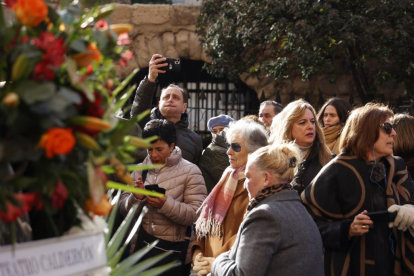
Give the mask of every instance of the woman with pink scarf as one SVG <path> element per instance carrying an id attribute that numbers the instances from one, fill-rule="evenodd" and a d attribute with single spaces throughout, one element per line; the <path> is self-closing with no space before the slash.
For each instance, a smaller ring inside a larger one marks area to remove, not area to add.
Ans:
<path id="1" fill-rule="evenodd" d="M 240 120 L 230 126 L 226 133 L 226 137 L 229 147 L 227 153 L 229 157 L 230 165 L 224 172 L 218 183 L 203 203 L 199 210 L 200 215 L 196 223 L 196 239 L 192 247 L 193 265 L 193 270 L 197 272 L 199 276 L 206 275 L 210 272 L 212 263 L 217 256 L 224 252 L 229 251 L 236 238 L 238 229 L 243 220 L 249 201 L 248 192 L 244 189 L 245 171 L 248 155 L 258 149 L 267 145 L 267 136 L 265 128 L 254 121 L 248 120 Z"/>

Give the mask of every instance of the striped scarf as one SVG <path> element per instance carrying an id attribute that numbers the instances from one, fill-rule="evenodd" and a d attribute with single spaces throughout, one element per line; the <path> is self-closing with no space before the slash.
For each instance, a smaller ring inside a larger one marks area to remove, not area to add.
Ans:
<path id="1" fill-rule="evenodd" d="M 245 178 L 245 165 L 236 170 L 230 167 L 227 168 L 223 173 L 222 177 L 205 200 L 197 212 L 197 213 L 201 212 L 196 224 L 196 228 L 197 238 L 199 239 L 208 235 L 213 235 L 220 236 L 220 229 L 232 201 L 239 181 Z"/>

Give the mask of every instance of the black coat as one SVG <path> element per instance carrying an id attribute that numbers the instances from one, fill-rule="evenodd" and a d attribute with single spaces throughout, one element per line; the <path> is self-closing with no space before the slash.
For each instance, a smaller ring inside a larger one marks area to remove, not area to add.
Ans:
<path id="1" fill-rule="evenodd" d="M 370 175 L 368 167 L 365 161 L 343 153 L 326 165 L 301 195 L 302 199 L 306 205 L 309 212 L 316 221 L 321 234 L 325 250 L 325 276 L 342 275 L 354 276 L 365 275 L 384 275 L 383 269 L 394 269 L 395 275 L 414 275 L 414 240 L 409 231 L 403 232 L 394 228 L 392 233 L 386 229 L 386 225 L 377 225 L 364 235 L 348 239 L 349 228 L 355 216 L 366 210 L 370 212 L 384 208 L 383 210 L 394 204 L 400 205 L 407 204 L 412 204 L 411 200 L 414 193 L 414 184 L 411 178 L 407 173 L 404 161 L 398 157 L 387 156 L 384 160 L 387 179 L 381 199 L 378 195 L 376 186 L 370 180 Z M 395 258 L 389 251 L 390 247 L 389 237 L 394 241 Z M 383 229 L 388 231 L 384 234 Z"/>

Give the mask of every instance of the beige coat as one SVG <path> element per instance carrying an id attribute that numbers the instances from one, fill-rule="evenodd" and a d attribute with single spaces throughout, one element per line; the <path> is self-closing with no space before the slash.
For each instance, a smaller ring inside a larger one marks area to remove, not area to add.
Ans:
<path id="1" fill-rule="evenodd" d="M 203 238 L 199 240 L 196 239 L 193 244 L 191 252 L 192 252 L 193 257 L 201 251 L 205 257 L 216 257 L 222 253 L 230 250 L 235 241 L 239 227 L 243 220 L 249 201 L 248 193 L 243 186 L 245 179 L 239 180 L 234 196 L 223 222 L 221 227 L 222 237 L 211 235 Z"/>
<path id="2" fill-rule="evenodd" d="M 184 241 L 187 226 L 191 226 L 196 221 L 198 216 L 196 212 L 206 197 L 207 193 L 203 177 L 198 167 L 192 163 L 182 158 L 180 149 L 176 147 L 167 159 L 164 167 L 160 169 L 155 169 L 149 170 L 144 185 L 157 184 L 166 190 L 167 199 L 162 208 L 158 209 L 148 206 L 149 210 L 143 220 L 142 225 L 145 231 L 154 236 L 161 239 L 171 241 Z M 134 204 L 139 203 L 138 216 L 147 199 L 139 200 L 130 192 L 123 192 L 121 196 L 120 204 L 119 208 L 122 215 L 125 217 L 129 210 Z M 131 175 L 136 181 L 141 175 L 142 171 L 134 171 Z M 148 155 L 142 164 L 151 164 Z M 135 244 L 135 236 L 131 244 Z"/>

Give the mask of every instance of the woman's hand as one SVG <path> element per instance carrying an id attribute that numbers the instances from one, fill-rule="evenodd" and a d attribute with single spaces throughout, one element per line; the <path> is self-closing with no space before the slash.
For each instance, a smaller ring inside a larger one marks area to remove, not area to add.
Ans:
<path id="1" fill-rule="evenodd" d="M 367 212 L 367 210 L 365 210 L 360 214 L 359 214 L 355 217 L 353 222 L 351 224 L 349 229 L 349 233 L 348 238 L 350 238 L 356 236 L 360 236 L 365 234 L 369 232 L 369 228 L 373 226 L 373 222 L 369 217 L 365 215 Z"/>
<path id="2" fill-rule="evenodd" d="M 158 209 L 162 208 L 162 207 L 168 198 L 165 196 L 161 198 L 156 198 L 148 196 L 146 196 L 147 200 L 147 204 L 150 206 L 154 207 Z"/>
<path id="3" fill-rule="evenodd" d="M 204 257 L 202 253 L 201 252 L 196 255 L 196 256 L 193 263 L 193 270 L 197 272 L 198 274 L 198 276 L 205 276 L 209 274 L 210 274 L 212 263 L 214 262 L 215 258 L 211 257 Z"/>
<path id="4" fill-rule="evenodd" d="M 144 183 L 142 181 L 142 177 L 140 176 L 139 175 L 138 180 L 135 181 L 134 186 L 134 187 L 138 188 L 145 189 Z M 144 199 L 144 195 L 138 194 L 139 193 L 134 193 L 135 198 L 140 199 L 138 200 L 142 200 Z"/>

